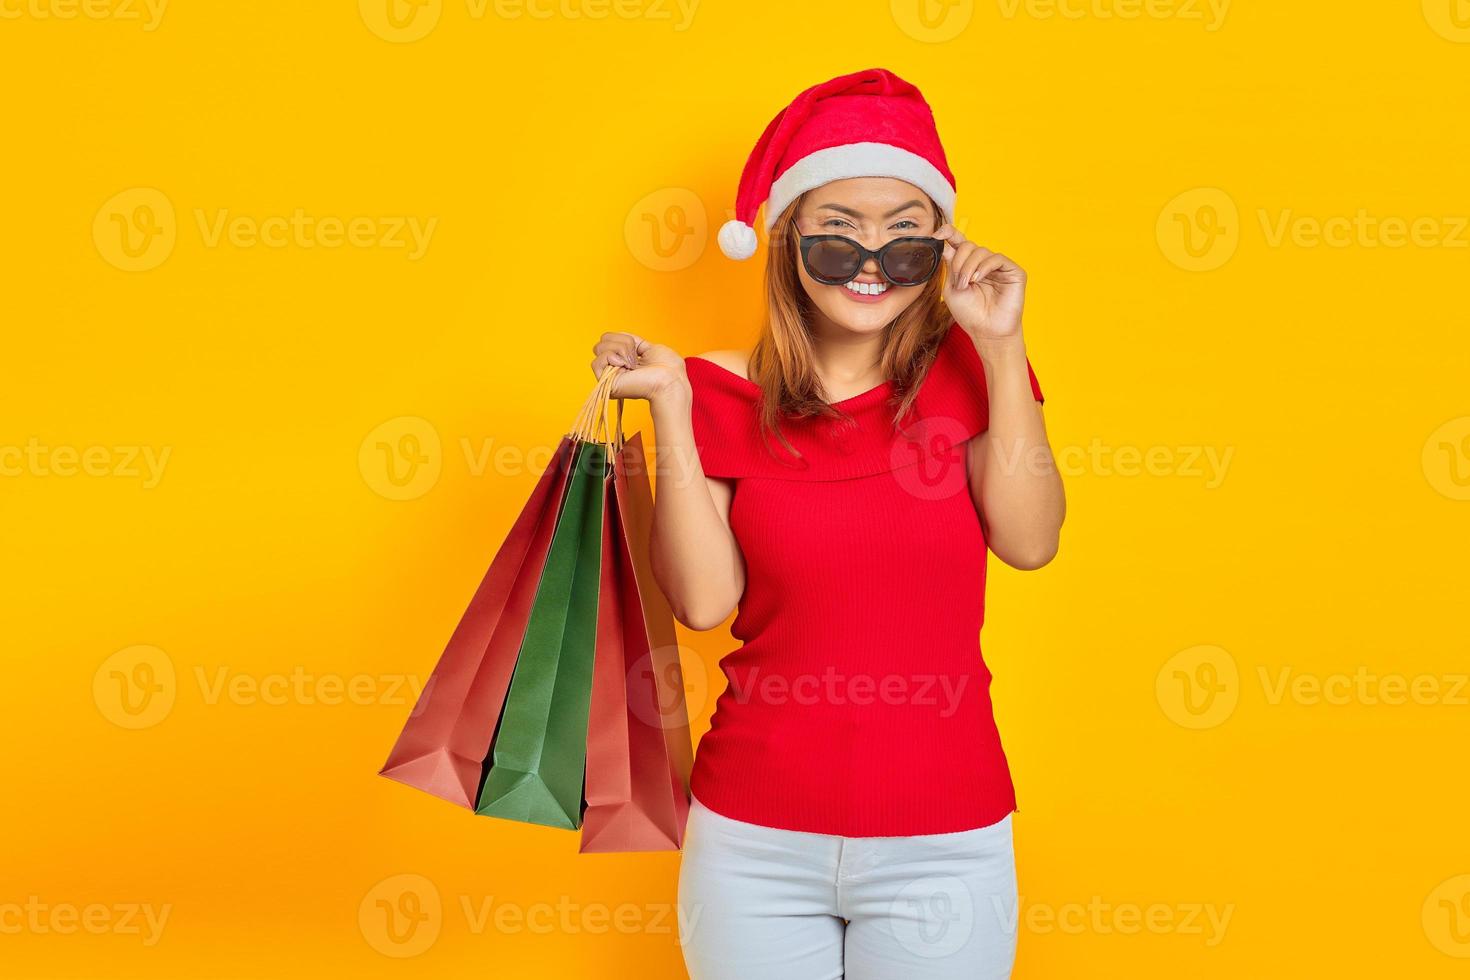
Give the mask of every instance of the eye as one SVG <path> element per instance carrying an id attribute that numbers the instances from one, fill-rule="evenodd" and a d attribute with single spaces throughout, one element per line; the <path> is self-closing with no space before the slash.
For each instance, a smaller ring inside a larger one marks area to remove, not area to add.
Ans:
<path id="1" fill-rule="evenodd" d="M 891 226 L 895 229 L 902 230 L 915 230 L 919 227 L 917 223 L 911 219 L 902 219 Z"/>
<path id="2" fill-rule="evenodd" d="M 823 222 L 823 228 L 852 227 L 851 224 L 844 219 L 838 218 L 831 218 Z"/>

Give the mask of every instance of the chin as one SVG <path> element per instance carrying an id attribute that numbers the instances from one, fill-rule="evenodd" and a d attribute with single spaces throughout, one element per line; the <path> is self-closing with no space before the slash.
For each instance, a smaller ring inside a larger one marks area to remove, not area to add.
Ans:
<path id="1" fill-rule="evenodd" d="M 899 301 L 899 296 L 874 304 L 858 304 L 839 292 L 825 295 L 819 299 L 818 305 L 828 319 L 850 331 L 861 334 L 882 332 L 910 304 Z M 844 287 L 826 287 L 836 292 Z"/>

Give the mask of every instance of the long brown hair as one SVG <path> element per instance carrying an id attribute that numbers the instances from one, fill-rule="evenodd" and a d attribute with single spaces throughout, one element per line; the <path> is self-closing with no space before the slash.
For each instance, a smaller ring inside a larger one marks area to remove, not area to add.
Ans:
<path id="1" fill-rule="evenodd" d="M 771 228 L 765 278 L 768 311 L 762 332 L 749 357 L 747 374 L 761 389 L 760 427 L 765 438 L 774 432 L 788 452 L 800 456 L 780 430 L 780 419 L 822 417 L 842 421 L 851 418 L 825 400 L 823 388 L 814 368 L 813 341 L 808 322 L 814 308 L 799 278 L 796 215 L 806 195 L 802 194 L 786 208 Z M 919 296 L 884 329 L 881 365 L 885 377 L 893 382 L 894 429 L 900 428 L 912 405 L 952 318 L 942 298 L 944 263 L 938 272 L 920 288 Z M 938 206 L 928 198 L 937 229 L 945 220 Z"/>

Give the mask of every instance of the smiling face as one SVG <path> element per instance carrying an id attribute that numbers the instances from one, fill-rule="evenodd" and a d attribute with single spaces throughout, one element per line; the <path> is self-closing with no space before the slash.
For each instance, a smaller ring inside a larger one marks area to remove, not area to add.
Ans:
<path id="1" fill-rule="evenodd" d="M 917 186 L 896 178 L 864 177 L 832 181 L 806 193 L 794 218 L 800 235 L 838 235 L 853 239 L 873 251 L 895 238 L 933 235 L 938 229 L 939 218 L 929 198 Z M 901 287 L 890 284 L 881 276 L 876 258 L 868 258 L 855 280 L 845 285 L 825 285 L 811 278 L 794 247 L 792 251 L 801 283 L 817 312 L 833 326 L 857 333 L 880 332 L 921 296 L 923 286 Z"/>

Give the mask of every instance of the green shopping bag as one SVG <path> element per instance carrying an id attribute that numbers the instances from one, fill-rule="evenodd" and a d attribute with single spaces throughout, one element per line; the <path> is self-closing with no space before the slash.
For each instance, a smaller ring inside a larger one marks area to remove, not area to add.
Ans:
<path id="1" fill-rule="evenodd" d="M 571 436 L 577 440 L 570 479 L 544 566 L 492 748 L 476 809 L 478 814 L 567 829 L 580 829 L 598 610 L 604 505 L 611 470 L 608 446 L 599 440 L 590 415 L 595 400 L 605 409 L 613 371 L 608 373 L 595 391 Z"/>

